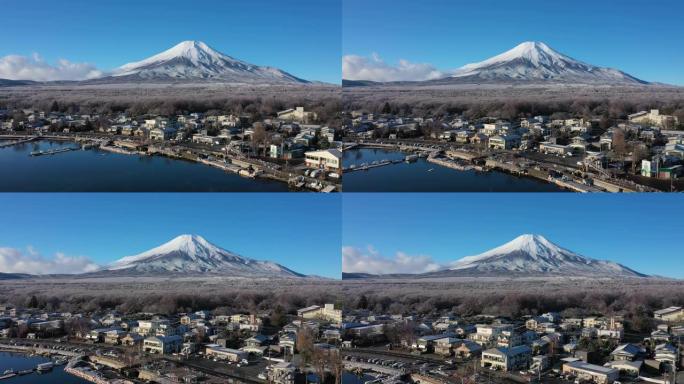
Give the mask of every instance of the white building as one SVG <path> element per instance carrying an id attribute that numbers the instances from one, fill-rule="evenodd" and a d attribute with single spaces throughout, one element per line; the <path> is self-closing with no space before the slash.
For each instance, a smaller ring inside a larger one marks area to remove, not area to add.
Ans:
<path id="1" fill-rule="evenodd" d="M 684 321 L 684 308 L 682 307 L 673 306 L 663 309 L 654 312 L 654 318 L 660 320 L 671 322 L 678 321 Z"/>
<path id="2" fill-rule="evenodd" d="M 614 368 L 605 367 L 587 363 L 580 361 L 575 361 L 563 364 L 563 373 L 572 375 L 581 380 L 585 380 L 600 384 L 611 384 L 619 378 L 619 370 Z"/>
<path id="3" fill-rule="evenodd" d="M 526 345 L 509 348 L 492 348 L 482 352 L 481 366 L 484 368 L 493 368 L 498 370 L 507 371 L 523 370 L 529 367 L 531 359 L 531 349 Z"/>
<path id="4" fill-rule="evenodd" d="M 628 116 L 629 121 L 633 123 L 644 124 L 650 124 L 669 129 L 671 129 L 679 123 L 677 117 L 670 115 L 661 115 L 659 109 L 653 109 L 649 111 L 651 112 L 643 111 L 638 112 Z"/>
<path id="5" fill-rule="evenodd" d="M 335 308 L 334 304 L 325 304 L 323 307 L 315 305 L 298 310 L 298 316 L 305 319 L 320 319 L 340 323 L 342 320 L 342 310 Z"/>
<path id="6" fill-rule="evenodd" d="M 337 171 L 341 170 L 341 166 L 342 152 L 337 149 L 328 149 L 324 150 L 305 152 L 305 163 L 308 168 L 324 169 L 329 170 Z"/>
<path id="7" fill-rule="evenodd" d="M 151 129 L 149 134 L 150 140 L 163 141 L 170 140 L 175 137 L 177 131 L 175 128 L 167 127 L 161 128 L 155 128 Z"/>
<path id="8" fill-rule="evenodd" d="M 143 349 L 145 352 L 157 354 L 168 354 L 172 353 L 179 352 L 183 342 L 183 339 L 177 335 L 172 336 L 154 336 L 146 338 L 143 343 Z"/>
<path id="9" fill-rule="evenodd" d="M 283 120 L 295 121 L 305 123 L 316 120 L 317 116 L 315 112 L 305 111 L 303 107 L 297 107 L 293 109 L 288 109 L 277 113 L 277 118 Z"/>
<path id="10" fill-rule="evenodd" d="M 222 347 L 217 344 L 210 344 L 206 346 L 205 354 L 209 357 L 213 357 L 220 360 L 224 360 L 234 362 L 241 362 L 248 359 L 248 352 L 242 351 L 240 350 Z"/>

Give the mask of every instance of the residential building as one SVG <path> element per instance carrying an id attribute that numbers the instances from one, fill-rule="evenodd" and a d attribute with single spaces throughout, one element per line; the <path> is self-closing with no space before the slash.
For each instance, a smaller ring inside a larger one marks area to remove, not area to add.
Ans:
<path id="1" fill-rule="evenodd" d="M 288 109 L 277 113 L 277 118 L 282 120 L 295 121 L 305 123 L 316 120 L 317 116 L 316 112 L 306 111 L 305 112 L 304 107 L 297 107 L 293 109 Z"/>
<path id="2" fill-rule="evenodd" d="M 337 149 L 328 149 L 324 150 L 305 152 L 305 163 L 308 168 L 323 169 L 335 171 L 341 171 L 341 166 L 342 152 Z"/>
<path id="3" fill-rule="evenodd" d="M 514 371 L 527 369 L 529 367 L 531 359 L 531 349 L 527 346 L 518 346 L 510 348 L 501 347 L 488 349 L 482 352 L 481 365 L 484 368 L 492 368 L 504 371 Z"/>
<path id="4" fill-rule="evenodd" d="M 224 360 L 232 362 L 242 362 L 243 360 L 247 360 L 249 354 L 247 352 L 235 349 L 227 348 L 221 346 L 217 344 L 210 344 L 206 346 L 205 355 L 209 357 L 213 357 L 217 359 Z"/>
<path id="5" fill-rule="evenodd" d="M 316 305 L 304 308 L 298 310 L 298 316 L 305 319 L 319 319 L 333 322 L 338 323 L 342 323 L 342 310 L 335 308 L 334 304 L 326 304 L 322 307 Z"/>
<path id="6" fill-rule="evenodd" d="M 574 376 L 581 380 L 586 380 L 598 384 L 611 384 L 619 378 L 619 370 L 614 368 L 605 367 L 597 365 L 586 363 L 582 361 L 574 361 L 563 364 L 563 373 Z"/>
<path id="7" fill-rule="evenodd" d="M 182 336 L 174 335 L 172 336 L 152 336 L 144 339 L 143 344 L 143 350 L 148 353 L 159 354 L 167 354 L 179 352 L 183 342 Z"/>
<path id="8" fill-rule="evenodd" d="M 654 312 L 654 317 L 655 319 L 669 322 L 684 321 L 684 307 L 673 306 L 663 309 Z"/>

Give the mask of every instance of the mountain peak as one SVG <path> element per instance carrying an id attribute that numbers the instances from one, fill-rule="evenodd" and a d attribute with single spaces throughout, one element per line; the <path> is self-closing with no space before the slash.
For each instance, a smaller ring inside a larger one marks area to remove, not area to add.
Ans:
<path id="1" fill-rule="evenodd" d="M 550 67 L 557 65 L 561 67 L 565 67 L 569 64 L 585 64 L 564 55 L 556 51 L 543 42 L 533 41 L 526 41 L 503 53 L 495 56 L 482 62 L 469 64 L 461 68 L 461 70 L 474 70 L 507 63 L 512 63 L 518 61 L 522 61 L 528 65 L 535 67 L 545 66 Z"/>
<path id="2" fill-rule="evenodd" d="M 470 271 L 474 273 L 495 273 L 546 274 L 576 276 L 603 276 L 607 277 L 624 276 L 644 276 L 615 262 L 588 258 L 561 247 L 539 234 L 523 234 L 502 245 L 478 255 L 465 257 L 454 262 L 450 270 L 455 271 Z"/>
<path id="3" fill-rule="evenodd" d="M 163 55 L 169 58 L 176 57 L 183 57 L 198 60 L 202 58 L 201 55 L 204 54 L 211 58 L 215 58 L 225 56 L 207 45 L 207 44 L 201 41 L 191 40 L 187 40 L 179 43 L 166 51 L 163 52 L 159 55 Z"/>
<path id="4" fill-rule="evenodd" d="M 193 234 L 182 234 L 161 245 L 139 254 L 122 258 L 107 266 L 104 271 L 133 274 L 159 274 L 164 275 L 169 273 L 200 274 L 215 274 L 235 276 L 261 276 L 288 277 L 303 276 L 273 262 L 256 260 L 247 258 L 226 250 L 211 243 L 201 236 Z"/>
<path id="5" fill-rule="evenodd" d="M 511 241 L 510 243 L 514 243 L 520 245 L 538 244 L 542 244 L 547 246 L 551 245 L 556 246 L 554 244 L 542 235 L 538 234 L 522 234 Z"/>
<path id="6" fill-rule="evenodd" d="M 162 52 L 143 60 L 126 64 L 114 70 L 108 78 L 113 79 L 136 81 L 142 80 L 151 81 L 207 81 L 237 83 L 308 83 L 308 81 L 300 79 L 286 72 L 276 68 L 251 64 L 221 53 L 202 41 L 194 40 L 185 40 Z"/>
<path id="7" fill-rule="evenodd" d="M 616 69 L 599 67 L 574 59 L 555 50 L 543 42 L 537 41 L 526 41 L 505 52 L 478 63 L 467 64 L 455 72 L 451 79 L 461 82 L 550 82 L 589 84 L 644 84 L 644 82 Z"/>
<path id="8" fill-rule="evenodd" d="M 198 249 L 203 248 L 207 249 L 214 248 L 219 248 L 209 242 L 201 236 L 193 234 L 183 234 L 178 236 L 166 243 L 161 246 L 166 250 L 182 250 L 189 251 L 195 253 Z"/>

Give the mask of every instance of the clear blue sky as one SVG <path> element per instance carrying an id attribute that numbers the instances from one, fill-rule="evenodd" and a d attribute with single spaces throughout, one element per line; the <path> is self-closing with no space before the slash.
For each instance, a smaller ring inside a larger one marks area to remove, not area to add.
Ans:
<path id="1" fill-rule="evenodd" d="M 410 255 L 428 255 L 440 263 L 454 261 L 464 256 L 475 255 L 502 244 L 524 233 L 541 234 L 556 244 L 588 257 L 616 261 L 642 273 L 684 278 L 682 243 L 684 204 L 681 194 L 547 194 L 465 193 L 441 194 L 345 194 L 343 198 L 343 245 L 361 248 L 371 245 L 383 256 L 389 257 L 400 251 Z"/>
<path id="2" fill-rule="evenodd" d="M 104 70 L 112 69 L 128 62 L 140 60 L 167 49 L 184 40 L 200 40 L 226 54 L 254 64 L 274 66 L 306 79 L 339 83 L 341 68 L 340 57 L 341 35 L 341 0 L 192 0 L 6 0 L 1 3 L 3 17 L 2 26 L 3 34 L 0 55 L 17 54 L 28 56 L 38 53 L 51 63 L 61 58 L 76 62 L 89 62 Z"/>
<path id="3" fill-rule="evenodd" d="M 136 254 L 157 246 L 183 233 L 198 234 L 217 245 L 250 258 L 275 261 L 298 272 L 336 278 L 340 277 L 340 260 L 341 225 L 339 218 L 341 203 L 341 195 L 291 194 L 284 193 L 168 194 L 132 194 L 128 193 L 108 194 L 0 194 L 1 213 L 0 218 L 0 247 L 25 248 L 30 245 L 46 257 L 60 251 L 69 256 L 87 256 L 99 264 L 106 264 L 124 256 Z"/>
<path id="4" fill-rule="evenodd" d="M 464 0 L 343 0 L 343 54 L 369 55 L 376 51 L 386 62 L 395 64 L 399 59 L 430 63 L 443 70 L 456 68 L 471 62 L 478 62 L 507 50 L 524 41 L 543 41 L 555 49 L 576 59 L 596 65 L 617 68 L 645 80 L 684 85 L 684 50 L 682 50 L 684 2 L 680 0 L 574 0 L 570 1 L 530 0 L 507 1 L 495 0 L 468 1 Z"/>

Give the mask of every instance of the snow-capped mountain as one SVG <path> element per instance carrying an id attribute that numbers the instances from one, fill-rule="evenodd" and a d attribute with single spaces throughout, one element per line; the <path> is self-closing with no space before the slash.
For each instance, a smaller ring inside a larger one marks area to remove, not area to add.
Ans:
<path id="1" fill-rule="evenodd" d="M 617 69 L 600 67 L 582 62 L 558 52 L 542 42 L 524 42 L 510 50 L 481 62 L 468 64 L 460 68 L 450 78 L 434 81 L 439 82 L 476 83 L 519 82 L 539 82 L 583 84 L 605 84 L 609 85 L 628 84 L 649 84 Z"/>
<path id="2" fill-rule="evenodd" d="M 190 275 L 205 274 L 238 277 L 301 277 L 304 276 L 274 262 L 254 260 L 236 254 L 221 248 L 209 242 L 200 236 L 184 234 L 177 237 L 164 244 L 137 255 L 124 257 L 104 268 L 97 274 L 136 275 L 152 275 L 181 273 Z"/>
<path id="3" fill-rule="evenodd" d="M 641 277 L 645 276 L 620 264 L 609 261 L 588 258 L 558 246 L 540 235 L 524 234 L 505 244 L 478 255 L 465 257 L 454 262 L 448 270 L 435 273 L 442 275 L 457 275 L 461 276 L 474 275 L 511 276 L 530 275 L 528 276 L 551 275 L 574 277 Z"/>
<path id="4" fill-rule="evenodd" d="M 203 42 L 199 41 L 184 41 L 165 51 L 141 61 L 126 64 L 114 70 L 106 76 L 90 82 L 134 82 L 138 81 L 159 82 L 172 81 L 176 82 L 193 81 L 235 83 L 253 83 L 280 84 L 295 83 L 300 84 L 309 82 L 294 76 L 277 68 L 256 65 L 245 62 L 216 51 Z"/>

